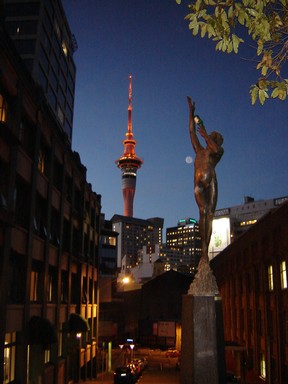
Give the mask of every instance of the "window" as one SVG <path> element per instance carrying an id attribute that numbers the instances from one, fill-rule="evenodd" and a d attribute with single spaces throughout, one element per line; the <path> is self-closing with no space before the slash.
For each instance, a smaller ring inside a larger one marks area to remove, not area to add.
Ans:
<path id="1" fill-rule="evenodd" d="M 40 149 L 38 156 L 38 171 L 43 174 L 44 174 L 45 168 L 45 153 L 41 150 Z"/>
<path id="2" fill-rule="evenodd" d="M 48 280 L 47 295 L 47 301 L 51 303 L 56 303 L 57 299 L 57 271 L 55 267 L 51 267 L 50 265 L 49 270 Z"/>
<path id="3" fill-rule="evenodd" d="M 4 379 L 3 383 L 9 383 L 15 380 L 15 363 L 16 341 L 16 333 L 14 332 L 12 333 L 6 333 L 5 335 L 4 356 Z"/>
<path id="4" fill-rule="evenodd" d="M 260 367 L 260 376 L 265 379 L 266 377 L 266 367 L 265 356 L 262 352 L 261 354 Z"/>
<path id="5" fill-rule="evenodd" d="M 273 291 L 274 287 L 273 280 L 273 267 L 274 266 L 270 265 L 268 267 L 268 283 L 269 291 Z"/>
<path id="6" fill-rule="evenodd" d="M 50 362 L 51 358 L 51 356 L 50 349 L 45 349 L 44 356 L 44 363 L 46 364 Z"/>
<path id="7" fill-rule="evenodd" d="M 62 125 L 64 124 L 64 114 L 62 110 L 58 104 L 57 111 L 57 116 L 59 120 Z"/>
<path id="8" fill-rule="evenodd" d="M 38 300 L 38 295 L 39 277 L 39 273 L 36 271 L 31 271 L 31 275 L 30 290 L 30 301 L 32 301 L 34 302 Z"/>
<path id="9" fill-rule="evenodd" d="M 36 43 L 36 39 L 26 39 L 24 40 L 20 39 L 18 40 L 14 40 L 14 42 L 18 51 L 21 54 L 19 55 L 32 54 L 35 52 Z"/>
<path id="10" fill-rule="evenodd" d="M 62 324 L 60 324 L 60 327 L 58 335 L 58 356 L 62 356 L 63 354 L 63 339 Z"/>
<path id="11" fill-rule="evenodd" d="M 286 261 L 282 261 L 280 264 L 280 271 L 281 285 L 281 289 L 287 289 L 287 276 Z"/>
<path id="12" fill-rule="evenodd" d="M 2 95 L 0 93 L 0 122 L 4 122 L 3 123 L 7 121 L 7 111 L 8 107 L 7 103 L 4 99 Z"/>

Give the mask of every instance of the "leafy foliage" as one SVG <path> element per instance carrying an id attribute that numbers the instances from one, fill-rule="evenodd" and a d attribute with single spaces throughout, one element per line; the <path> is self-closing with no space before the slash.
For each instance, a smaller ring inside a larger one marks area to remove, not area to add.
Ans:
<path id="1" fill-rule="evenodd" d="M 223 1 L 217 0 L 198 0 L 194 1 L 189 1 L 189 12 L 186 17 L 189 22 L 189 28 L 194 36 L 199 35 L 203 38 L 206 37 L 216 42 L 216 50 L 228 53 L 234 52 L 237 55 L 239 48 L 239 44 L 244 43 L 243 34 L 245 29 L 255 44 L 257 68 L 261 74 L 256 84 L 252 85 L 250 89 L 250 93 L 252 104 L 255 104 L 257 100 L 263 105 L 266 99 L 270 97 L 285 100 L 288 93 L 288 79 L 282 77 L 281 70 L 282 72 L 287 61 L 288 41 L 288 0 L 244 0 L 240 1 L 230 0 Z M 176 4 L 180 4 L 182 0 L 176 0 Z"/>

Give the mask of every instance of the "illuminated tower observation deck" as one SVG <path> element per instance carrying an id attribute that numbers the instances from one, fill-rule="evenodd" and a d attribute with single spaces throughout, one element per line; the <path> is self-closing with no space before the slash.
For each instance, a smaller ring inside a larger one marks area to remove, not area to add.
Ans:
<path id="1" fill-rule="evenodd" d="M 135 152 L 136 140 L 133 139 L 132 124 L 132 77 L 130 74 L 129 78 L 128 101 L 128 129 L 126 133 L 126 138 L 123 142 L 124 148 L 124 153 L 120 158 L 115 161 L 116 165 L 121 169 L 122 175 L 122 190 L 124 202 L 124 216 L 128 216 L 133 217 L 133 204 L 136 187 L 136 181 L 137 171 L 141 166 L 143 164 L 143 160 L 137 157 Z"/>

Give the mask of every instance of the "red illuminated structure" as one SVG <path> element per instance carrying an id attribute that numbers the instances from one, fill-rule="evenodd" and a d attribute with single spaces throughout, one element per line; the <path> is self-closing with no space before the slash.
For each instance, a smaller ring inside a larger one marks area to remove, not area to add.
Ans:
<path id="1" fill-rule="evenodd" d="M 137 157 L 135 152 L 136 140 L 133 139 L 132 124 L 132 77 L 130 74 L 129 79 L 128 102 L 128 129 L 126 133 L 126 138 L 127 139 L 123 140 L 124 150 L 123 155 L 118 159 L 115 162 L 121 170 L 122 174 L 122 190 L 124 202 L 124 216 L 128 216 L 133 217 L 133 204 L 136 186 L 136 181 L 137 171 L 141 166 L 143 164 L 143 160 Z"/>

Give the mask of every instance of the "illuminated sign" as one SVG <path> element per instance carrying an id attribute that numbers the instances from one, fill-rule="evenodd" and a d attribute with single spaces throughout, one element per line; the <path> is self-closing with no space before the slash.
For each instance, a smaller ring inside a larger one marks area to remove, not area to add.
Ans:
<path id="1" fill-rule="evenodd" d="M 218 219 L 214 219 L 212 223 L 212 233 L 209 246 L 208 253 L 210 259 L 214 257 L 219 253 L 231 243 L 230 236 L 230 219 L 228 218 L 220 218 Z"/>

